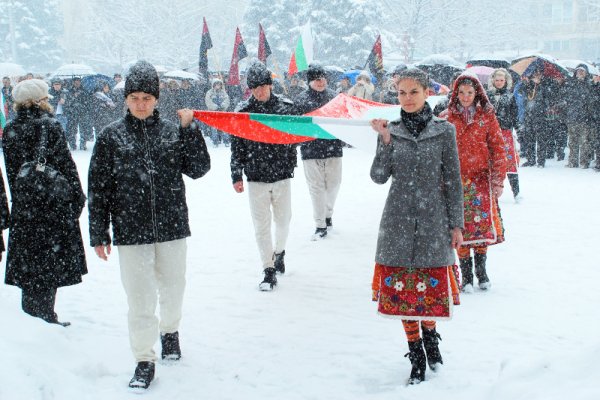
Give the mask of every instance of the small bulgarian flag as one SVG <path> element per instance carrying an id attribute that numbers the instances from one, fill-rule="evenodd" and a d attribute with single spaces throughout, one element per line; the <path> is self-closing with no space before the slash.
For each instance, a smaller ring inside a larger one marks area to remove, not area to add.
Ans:
<path id="1" fill-rule="evenodd" d="M 0 138 L 2 134 L 7 121 L 8 111 L 8 106 L 4 99 L 4 97 L 3 93 L 0 93 Z"/>
<path id="2" fill-rule="evenodd" d="M 203 111 L 194 111 L 194 117 L 208 125 L 235 136 L 259 142 L 275 144 L 291 144 L 300 143 L 317 139 L 339 139 L 355 147 L 373 151 L 377 136 L 370 126 L 370 120 L 374 118 L 382 118 L 393 120 L 400 118 L 400 107 L 375 102 L 354 97 L 344 94 L 340 94 L 321 108 L 302 116 Z"/>
<path id="3" fill-rule="evenodd" d="M 301 35 L 298 40 L 290 60 L 288 71 L 289 77 L 300 71 L 307 70 L 309 65 L 313 60 L 313 41 L 311 31 L 310 22 L 303 27 Z"/>

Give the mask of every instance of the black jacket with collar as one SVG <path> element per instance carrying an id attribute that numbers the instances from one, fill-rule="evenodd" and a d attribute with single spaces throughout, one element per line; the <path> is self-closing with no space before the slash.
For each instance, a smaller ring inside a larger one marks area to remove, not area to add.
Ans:
<path id="1" fill-rule="evenodd" d="M 241 181 L 244 172 L 249 182 L 256 182 L 271 183 L 294 177 L 294 169 L 297 165 L 297 153 L 295 144 L 272 144 L 259 142 L 232 136 L 231 147 L 231 175 L 233 183 Z M 266 102 L 259 102 L 252 96 L 247 100 L 239 104 L 236 108 L 236 112 L 287 115 L 298 115 L 298 111 L 291 100 L 272 94 Z"/>
<path id="2" fill-rule="evenodd" d="M 303 143 L 301 147 L 301 155 L 303 160 L 314 159 L 323 159 L 343 156 L 343 142 L 339 140 L 316 139 L 316 140 Z M 321 107 L 336 97 L 336 93 L 329 89 L 320 92 L 316 91 L 309 87 L 309 88 L 298 96 L 295 102 L 300 113 L 305 114 L 313 111 Z"/>
<path id="3" fill-rule="evenodd" d="M 106 126 L 99 135 L 95 144 L 90 164 L 88 182 L 88 195 L 90 242 L 92 246 L 111 244 L 109 226 L 112 222 L 115 245 L 137 245 L 171 241 L 190 236 L 190 232 L 183 174 L 195 179 L 203 176 L 210 170 L 210 158 L 203 136 L 193 127 L 183 128 L 161 119 L 156 109 L 153 115 L 144 120 L 137 119 L 128 111 L 126 116 Z"/>

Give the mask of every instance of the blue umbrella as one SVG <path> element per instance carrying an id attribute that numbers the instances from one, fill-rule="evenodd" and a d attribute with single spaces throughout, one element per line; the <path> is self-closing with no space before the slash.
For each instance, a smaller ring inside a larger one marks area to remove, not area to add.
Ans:
<path id="1" fill-rule="evenodd" d="M 353 86 L 356 82 L 356 79 L 361 72 L 363 72 L 363 70 L 355 69 L 356 70 L 351 70 L 344 72 L 344 74 L 339 79 L 348 78 Z M 374 85 L 377 81 L 377 80 L 373 74 L 369 73 L 369 74 L 371 78 L 371 81 Z"/>
<path id="2" fill-rule="evenodd" d="M 82 77 L 81 80 L 82 87 L 87 91 L 92 93 L 97 91 L 101 83 L 107 83 L 111 89 L 115 86 L 116 82 L 110 77 L 106 75 L 100 74 L 93 74 L 95 75 L 90 75 Z"/>

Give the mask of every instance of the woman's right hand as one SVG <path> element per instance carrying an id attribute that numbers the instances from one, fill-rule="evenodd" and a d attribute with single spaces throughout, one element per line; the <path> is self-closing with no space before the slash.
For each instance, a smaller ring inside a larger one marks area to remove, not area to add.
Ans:
<path id="1" fill-rule="evenodd" d="M 370 123 L 371 127 L 381 136 L 382 142 L 386 145 L 390 143 L 391 141 L 391 136 L 388 127 L 388 120 L 384 119 L 373 119 Z"/>

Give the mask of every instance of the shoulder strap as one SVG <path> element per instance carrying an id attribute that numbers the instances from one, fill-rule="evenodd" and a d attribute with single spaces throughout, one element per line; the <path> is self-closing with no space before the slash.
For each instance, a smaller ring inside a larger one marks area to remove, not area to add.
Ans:
<path id="1" fill-rule="evenodd" d="M 46 125 L 48 118 L 42 118 L 41 129 L 40 140 L 38 150 L 38 161 L 42 164 L 46 164 L 47 147 L 48 141 L 48 131 Z"/>

